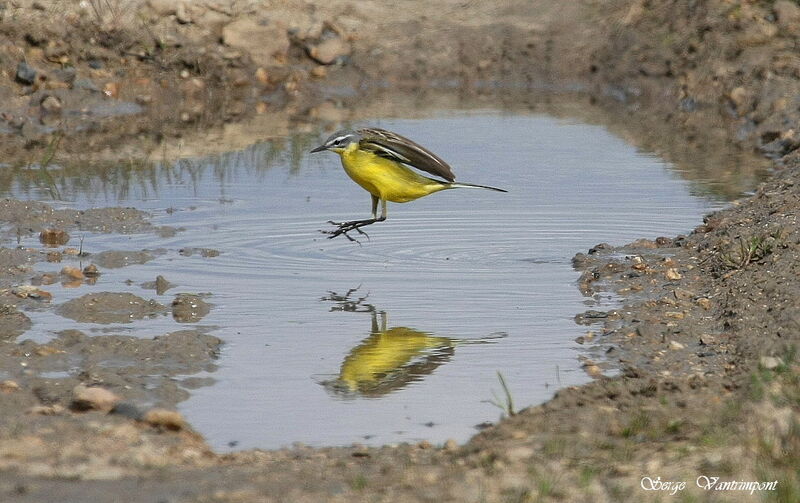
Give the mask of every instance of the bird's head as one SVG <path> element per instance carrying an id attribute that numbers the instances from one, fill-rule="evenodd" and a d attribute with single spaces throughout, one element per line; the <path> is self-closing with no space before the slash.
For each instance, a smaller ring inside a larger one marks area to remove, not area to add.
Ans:
<path id="1" fill-rule="evenodd" d="M 328 150 L 338 153 L 342 153 L 350 144 L 359 142 L 361 139 L 361 135 L 354 131 L 348 130 L 342 130 L 333 134 L 321 145 L 309 151 L 312 153 Z"/>

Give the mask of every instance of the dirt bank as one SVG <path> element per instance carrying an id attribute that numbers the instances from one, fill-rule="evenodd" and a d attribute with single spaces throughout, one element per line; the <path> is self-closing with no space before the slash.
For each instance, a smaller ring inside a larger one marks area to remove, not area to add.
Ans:
<path id="1" fill-rule="evenodd" d="M 31 329 L 25 310 L 47 309 L 45 296 L 34 288 L 47 282 L 36 269 L 54 250 L 14 248 L 14 237 L 52 227 L 68 232 L 175 232 L 151 226 L 137 210 L 104 209 L 81 213 L 14 201 L 3 202 L 0 295 L 0 498 L 4 501 L 537 501 L 634 501 L 667 499 L 663 492 L 643 490 L 642 477 L 688 483 L 678 498 L 721 501 L 800 500 L 798 416 L 798 291 L 800 140 L 797 133 L 800 68 L 796 55 L 800 10 L 794 2 L 648 1 L 457 3 L 408 2 L 389 11 L 382 2 L 177 2 L 30 2 L 17 0 L 3 8 L 0 51 L 4 162 L 8 165 L 46 164 L 49 145 L 62 162 L 92 156 L 111 161 L 158 150 L 178 139 L 203 147 L 208 131 L 235 132 L 238 118 L 263 115 L 265 136 L 280 135 L 296 122 L 336 124 L 369 95 L 391 102 L 393 90 L 431 87 L 475 95 L 576 88 L 617 117 L 623 136 L 676 162 L 699 154 L 714 158 L 720 144 L 770 156 L 777 173 L 751 196 L 708 218 L 685 236 L 646 239 L 624 246 L 600 245 L 575 256 L 580 288 L 587 296 L 611 290 L 624 299 L 624 306 L 610 312 L 578 313 L 577 322 L 590 324 L 581 340 L 589 349 L 585 368 L 598 379 L 585 387 L 561 390 L 551 402 L 524 411 L 479 434 L 466 445 L 334 448 L 215 454 L 171 409 L 190 388 L 209 384 L 191 375 L 213 367 L 220 340 L 202 332 L 177 330 L 151 340 L 64 331 L 45 344 L 17 339 Z M 162 316 L 197 300 L 177 299 L 171 307 L 110 295 L 75 304 L 73 316 Z M 699 475 L 739 481 L 778 481 L 776 491 L 705 491 L 694 483 Z M 747 160 L 725 171 L 725 159 L 716 159 L 714 177 L 741 177 L 743 188 L 753 181 L 761 161 Z M 59 251 L 66 265 L 80 265 L 81 250 Z M 122 253 L 145 260 L 150 249 Z M 97 363 L 111 360 L 120 363 L 115 371 Z M 68 270 L 55 281 L 76 280 Z M 80 373 L 61 374 L 77 365 Z"/>

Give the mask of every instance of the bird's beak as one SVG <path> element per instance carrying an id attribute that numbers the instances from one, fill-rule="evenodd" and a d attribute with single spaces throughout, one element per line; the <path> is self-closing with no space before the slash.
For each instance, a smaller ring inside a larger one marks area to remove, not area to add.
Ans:
<path id="1" fill-rule="evenodd" d="M 327 150 L 327 147 L 323 144 L 311 150 L 310 153 L 314 153 L 319 152 L 326 150 Z"/>

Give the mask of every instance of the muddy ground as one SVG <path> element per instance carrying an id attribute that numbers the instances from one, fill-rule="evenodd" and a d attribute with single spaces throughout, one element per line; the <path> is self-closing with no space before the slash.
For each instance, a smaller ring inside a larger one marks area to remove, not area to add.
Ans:
<path id="1" fill-rule="evenodd" d="M 585 370 L 597 379 L 585 386 L 561 390 L 551 402 L 525 410 L 476 435 L 467 445 L 329 448 L 213 453 L 172 408 L 202 381 L 171 378 L 213 369 L 221 340 L 201 331 L 177 330 L 150 340 L 66 330 L 44 345 L 23 339 L 34 330 L 26 311 L 57 308 L 67 318 L 96 320 L 163 315 L 202 317 L 210 307 L 200 298 L 178 298 L 168 306 L 108 292 L 57 307 L 48 302 L 47 283 L 92 281 L 86 263 L 98 262 L 99 269 L 146 261 L 158 249 L 94 258 L 55 234 L 44 234 L 41 248 L 16 248 L 16 237 L 40 234 L 41 230 L 175 233 L 149 224 L 146 215 L 133 209 L 56 210 L 44 204 L 9 200 L 0 203 L 0 501 L 157 501 L 180 502 L 319 501 L 703 501 L 800 500 L 797 341 L 800 330 L 800 233 L 797 222 L 800 193 L 800 57 L 800 9 L 794 1 L 612 1 L 404 2 L 389 8 L 382 2 L 214 2 L 12 1 L 0 8 L 0 87 L 4 169 L 50 162 L 53 151 L 61 163 L 198 154 L 237 135 L 237 120 L 263 120 L 265 136 L 279 136 L 292 129 L 326 127 L 392 107 L 412 106 L 431 88 L 451 99 L 521 100 L 546 90 L 577 92 L 587 102 L 586 119 L 606 124 L 634 144 L 676 163 L 703 155 L 714 168 L 704 176 L 740 180 L 737 191 L 752 188 L 766 162 L 774 174 L 750 196 L 705 219 L 683 236 L 649 237 L 624 246 L 603 244 L 576 254 L 577 287 L 588 297 L 612 290 L 626 300 L 616 311 L 576 313 L 576 322 L 587 325 Z M 698 476 L 740 481 L 778 482 L 774 490 L 744 491 L 697 488 Z M 721 157 L 722 148 L 757 154 L 734 164 Z M 652 491 L 643 489 L 643 477 L 676 483 Z M 61 274 L 41 272 L 47 263 L 57 262 Z"/>

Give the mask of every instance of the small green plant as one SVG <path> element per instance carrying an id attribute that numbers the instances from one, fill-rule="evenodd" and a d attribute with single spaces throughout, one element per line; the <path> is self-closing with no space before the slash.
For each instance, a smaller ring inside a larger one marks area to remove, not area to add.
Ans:
<path id="1" fill-rule="evenodd" d="M 741 269 L 751 263 L 762 259 L 766 256 L 773 252 L 776 244 L 782 241 L 783 235 L 781 229 L 773 232 L 747 238 L 740 237 L 735 245 L 733 245 L 731 250 L 720 254 L 720 258 L 723 266 L 730 269 L 737 270 Z"/>
<path id="2" fill-rule="evenodd" d="M 505 379 L 501 372 L 497 371 L 497 375 L 505 396 L 501 399 L 493 389 L 492 393 L 494 398 L 488 402 L 500 409 L 506 416 L 510 417 L 516 415 L 513 399 L 513 397 L 509 389 Z"/>

